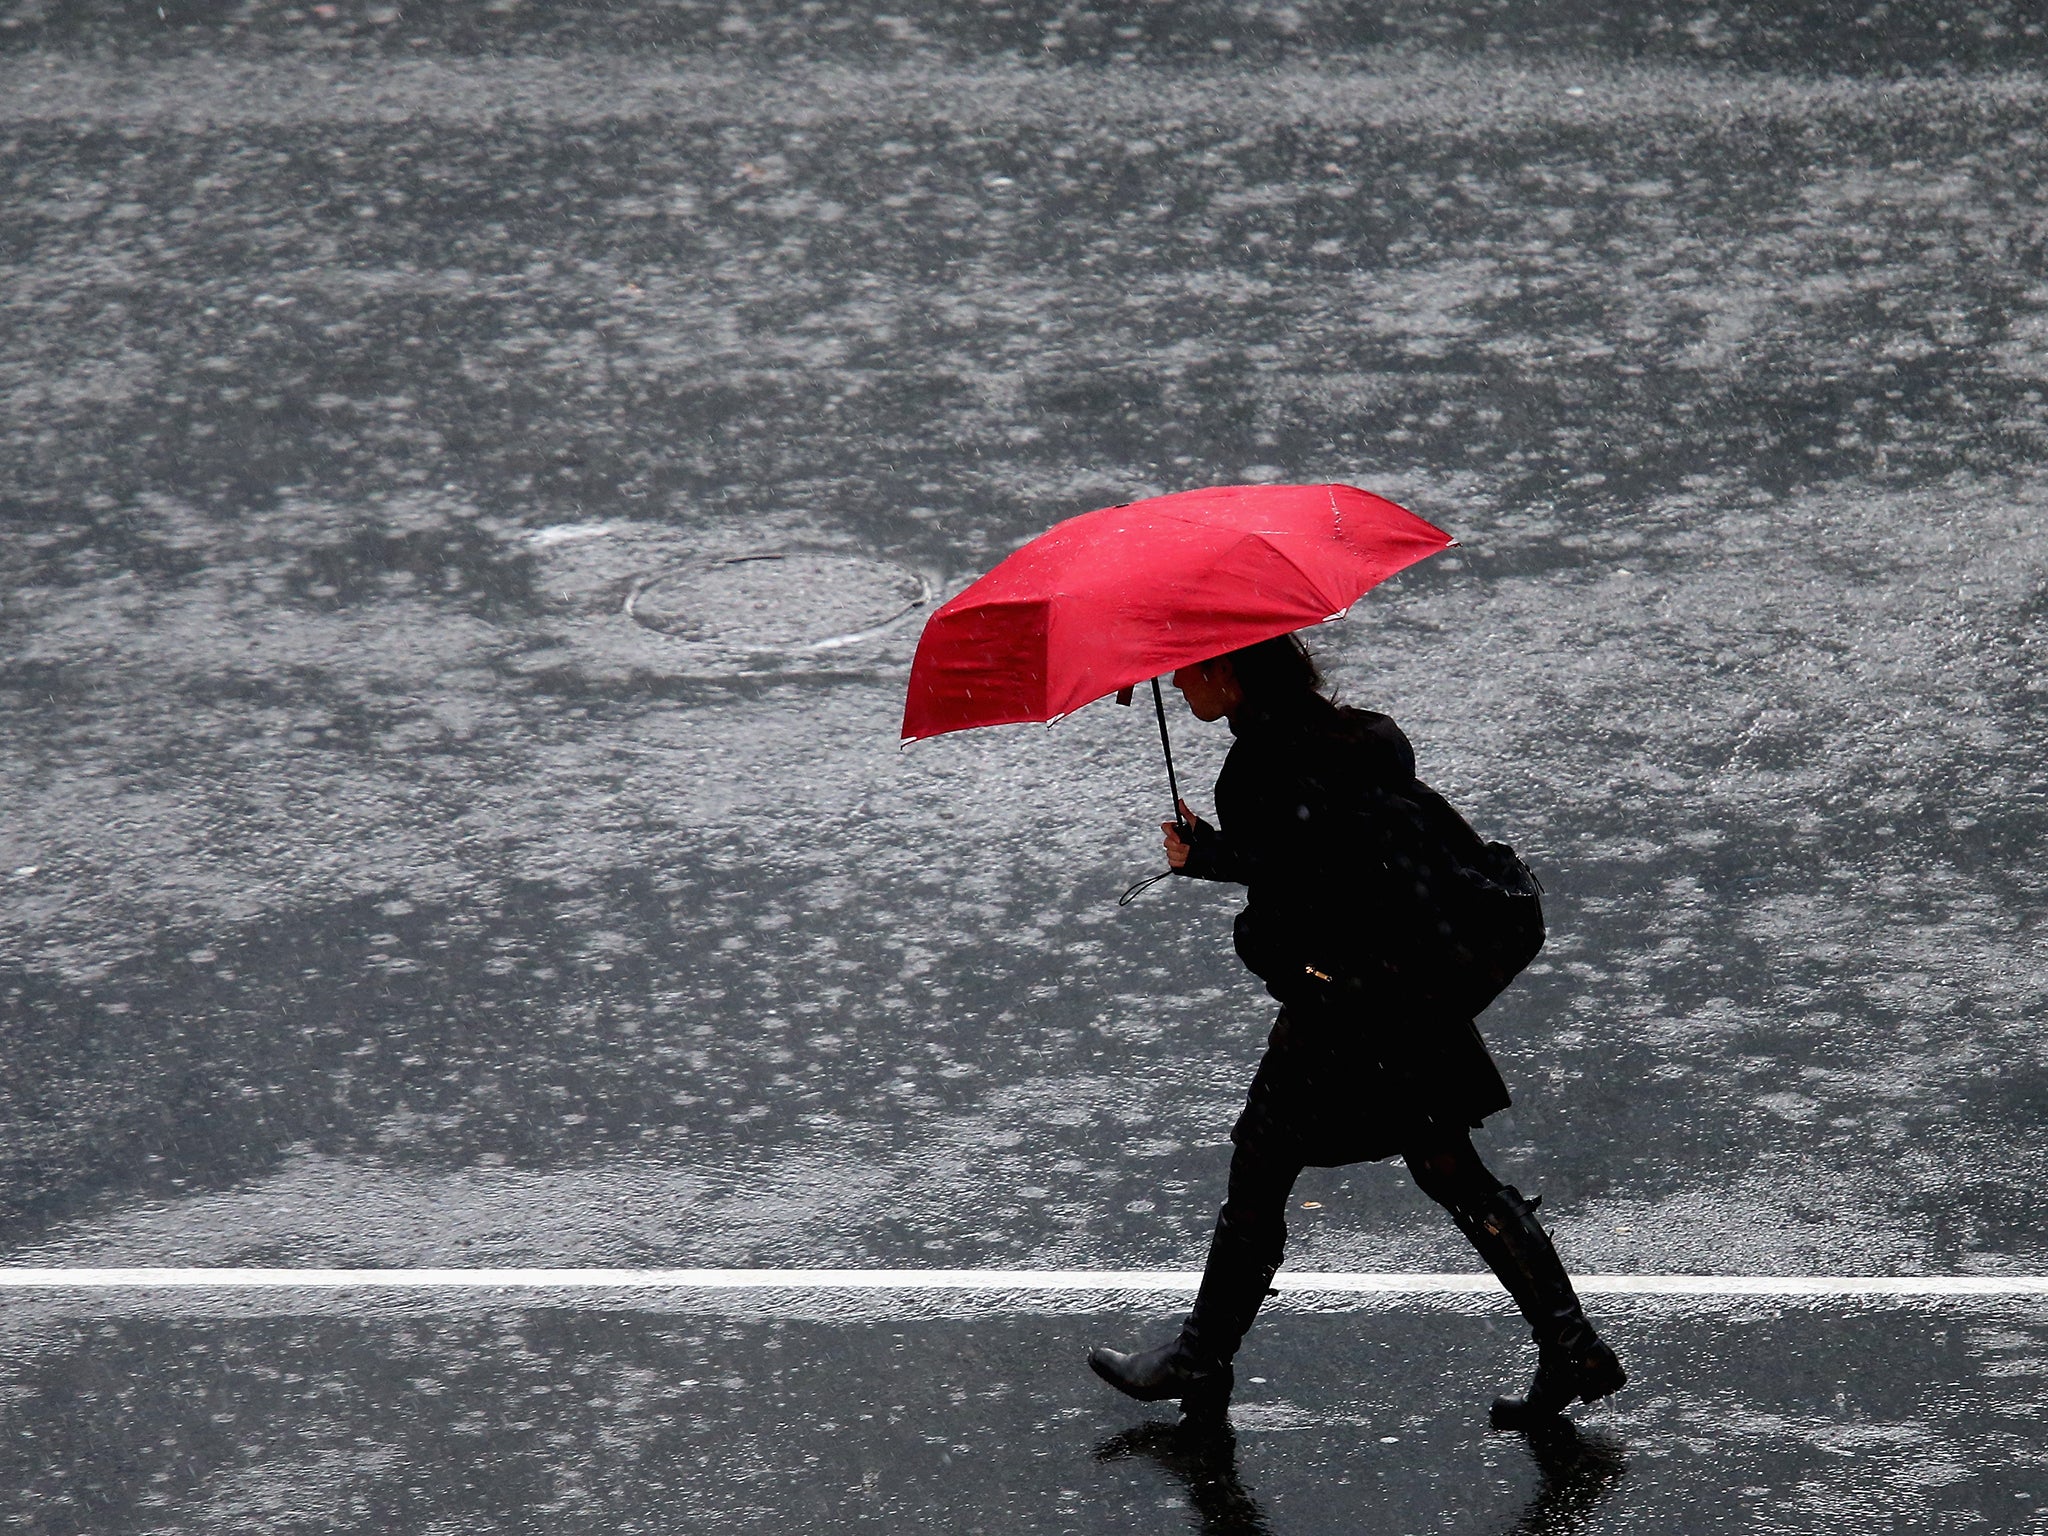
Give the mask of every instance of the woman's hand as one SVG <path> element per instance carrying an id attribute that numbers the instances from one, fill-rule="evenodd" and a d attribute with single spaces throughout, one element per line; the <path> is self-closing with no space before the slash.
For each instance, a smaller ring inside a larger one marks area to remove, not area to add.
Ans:
<path id="1" fill-rule="evenodd" d="M 1163 843 L 1170 868 L 1177 871 L 1185 867 L 1194 843 L 1182 836 L 1179 823 L 1166 821 L 1160 825 L 1164 834 Z M 1190 832 L 1198 835 L 1207 826 L 1191 810 L 1183 800 L 1178 800 L 1177 807 Z"/>

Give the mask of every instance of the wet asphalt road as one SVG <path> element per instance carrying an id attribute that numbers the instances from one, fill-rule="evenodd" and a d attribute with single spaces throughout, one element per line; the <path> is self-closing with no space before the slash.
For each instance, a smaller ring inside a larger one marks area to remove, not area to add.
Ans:
<path id="1" fill-rule="evenodd" d="M 295 1315 L 166 1313 L 75 1319 L 40 1332 L 10 1376 L 9 1484 L 31 1530 L 455 1530 L 1116 1532 L 1272 1536 L 1285 1532 L 1735 1532 L 2041 1530 L 2048 1493 L 2038 1422 L 2045 1325 L 2037 1303 L 2018 1309 L 1613 1309 L 1618 1331 L 1655 1384 L 1553 1436 L 1489 1434 L 1467 1400 L 1507 1348 L 1508 1317 L 1426 1309 L 1277 1313 L 1248 1348 L 1232 1446 L 1189 1446 L 1159 1414 L 1076 1390 L 1041 1358 L 1070 1352 L 1078 1329 L 1158 1327 L 1157 1314 L 929 1316 L 736 1315 L 684 1304 L 667 1313 L 604 1308 Z"/>
<path id="2" fill-rule="evenodd" d="M 1162 798 L 1147 720 L 1104 705 L 1061 724 L 894 747 L 917 611 L 1062 514 L 1158 491 L 1242 479 L 1347 480 L 1397 497 L 1464 540 L 1316 637 L 1344 695 L 1402 720 L 1431 779 L 1540 869 L 1555 935 L 1542 963 L 1482 1021 L 1518 1099 L 1481 1139 L 1502 1175 L 1543 1192 L 1569 1263 L 1608 1272 L 2040 1273 L 2048 1257 L 2041 839 L 2048 586 L 2048 275 L 2041 28 L 2022 5 L 1607 12 L 1591 6 L 1077 12 L 486 8 L 0 6 L 0 1258 L 10 1263 L 1194 1265 L 1267 1009 L 1227 952 L 1228 893 L 1167 885 L 1123 912 L 1114 894 L 1154 865 Z M 9 1306 L 0 1388 L 10 1518 L 29 1530 L 751 1524 L 910 1518 L 952 1529 L 1077 1529 L 1255 1528 L 1144 1455 L 1091 1459 L 1131 1412 L 1073 1367 L 1122 1313 L 1002 1312 L 868 1322 L 536 1309 L 264 1317 L 97 1301 Z M 1521 1528 L 1831 1530 L 1850 1507 L 2025 1530 L 2040 1316 L 1985 1309 L 1627 1313 L 1640 1386 L 1599 1416 L 1598 1485 Z M 1287 1313 L 1255 1337 L 1286 1411 L 1243 1421 L 1243 1488 L 1270 1529 L 1513 1529 L 1539 1469 L 1472 1412 L 1520 1358 L 1476 1313 Z M 1461 1242 L 1395 1168 L 1311 1173 L 1289 1261 L 1313 1269 L 1468 1268 Z M 835 1395 L 876 1403 L 901 1379 L 896 1424 L 819 1441 Z M 786 1395 L 669 1401 L 676 1382 L 772 1379 Z M 1191 782 L 1206 786 L 1224 741 L 1183 724 Z M 1365 1426 L 1424 1416 L 1374 1469 Z M 519 1418 L 511 1382 L 568 1389 Z M 745 1476 L 690 1470 L 742 1445 Z M 472 1399 L 443 1414 L 415 1376 Z"/>

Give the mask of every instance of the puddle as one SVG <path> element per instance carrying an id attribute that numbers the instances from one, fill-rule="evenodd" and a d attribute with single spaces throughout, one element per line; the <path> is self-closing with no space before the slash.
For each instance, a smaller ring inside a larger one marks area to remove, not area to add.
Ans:
<path id="1" fill-rule="evenodd" d="M 758 652 L 816 652 L 837 649 L 878 634 L 931 602 L 931 587 L 923 577 L 900 566 L 847 554 L 788 550 L 743 555 L 666 571 L 636 585 L 625 601 L 625 613 L 644 628 L 684 641 Z"/>

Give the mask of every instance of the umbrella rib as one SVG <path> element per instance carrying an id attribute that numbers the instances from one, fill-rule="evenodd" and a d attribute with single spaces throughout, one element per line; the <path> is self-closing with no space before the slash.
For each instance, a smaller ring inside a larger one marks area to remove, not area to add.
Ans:
<path id="1" fill-rule="evenodd" d="M 1232 555 L 1248 544 L 1255 543 L 1288 566 L 1322 602 L 1328 602 L 1328 595 L 1312 573 L 1304 568 L 1287 550 L 1274 543 L 1266 533 L 1255 531 L 1244 531 L 1226 548 L 1217 552 L 1202 568 L 1205 575 L 1226 564 Z M 1056 602 L 1049 613 L 1046 634 L 1048 651 L 1053 650 L 1053 630 L 1059 611 Z M 1104 697 L 1126 684 L 1120 680 L 1094 697 Z M 1048 725 L 1074 711 L 1066 709 L 1048 720 Z M 1345 610 L 1341 608 L 1317 621 L 1321 622 Z M 1128 681 L 1134 683 L 1145 679 L 1135 678 Z M 1208 657 L 1197 657 L 1192 660 L 1206 660 Z M 1187 519 L 1176 519 L 1185 522 L 1194 522 Z M 1155 671 L 1146 676 L 1158 676 Z"/>
<path id="2" fill-rule="evenodd" d="M 1226 554 L 1233 552 L 1245 543 L 1256 542 L 1290 567 L 1309 587 L 1320 598 L 1327 602 L 1327 595 L 1314 574 L 1304 568 L 1298 560 L 1283 547 L 1273 542 L 1270 536 L 1262 532 L 1245 532 Z"/>

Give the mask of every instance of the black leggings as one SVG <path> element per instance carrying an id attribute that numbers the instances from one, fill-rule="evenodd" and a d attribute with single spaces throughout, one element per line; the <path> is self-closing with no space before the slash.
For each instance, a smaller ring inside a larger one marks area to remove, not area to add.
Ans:
<path id="1" fill-rule="evenodd" d="M 1250 1263 L 1278 1266 L 1286 1240 L 1285 1216 L 1290 1192 L 1304 1165 L 1284 1157 L 1276 1158 L 1239 1143 L 1230 1164 L 1227 1194 L 1217 1221 L 1218 1233 Z M 1482 1162 L 1468 1134 L 1459 1133 L 1424 1147 L 1409 1148 L 1402 1155 L 1418 1188 L 1457 1217 L 1477 1209 L 1485 1199 L 1503 1187 Z"/>
<path id="2" fill-rule="evenodd" d="M 1285 1250 L 1287 1201 L 1304 1164 L 1295 1157 L 1260 1150 L 1255 1138 L 1239 1142 L 1231 1162 L 1226 1198 L 1218 1217 L 1200 1287 L 1181 1335 L 1181 1346 L 1220 1363 L 1230 1361 L 1268 1292 Z M 1446 1207 L 1475 1246 L 1489 1240 L 1482 1207 L 1504 1187 L 1488 1171 L 1471 1144 L 1469 1135 L 1461 1131 L 1403 1153 L 1419 1188 Z"/>

